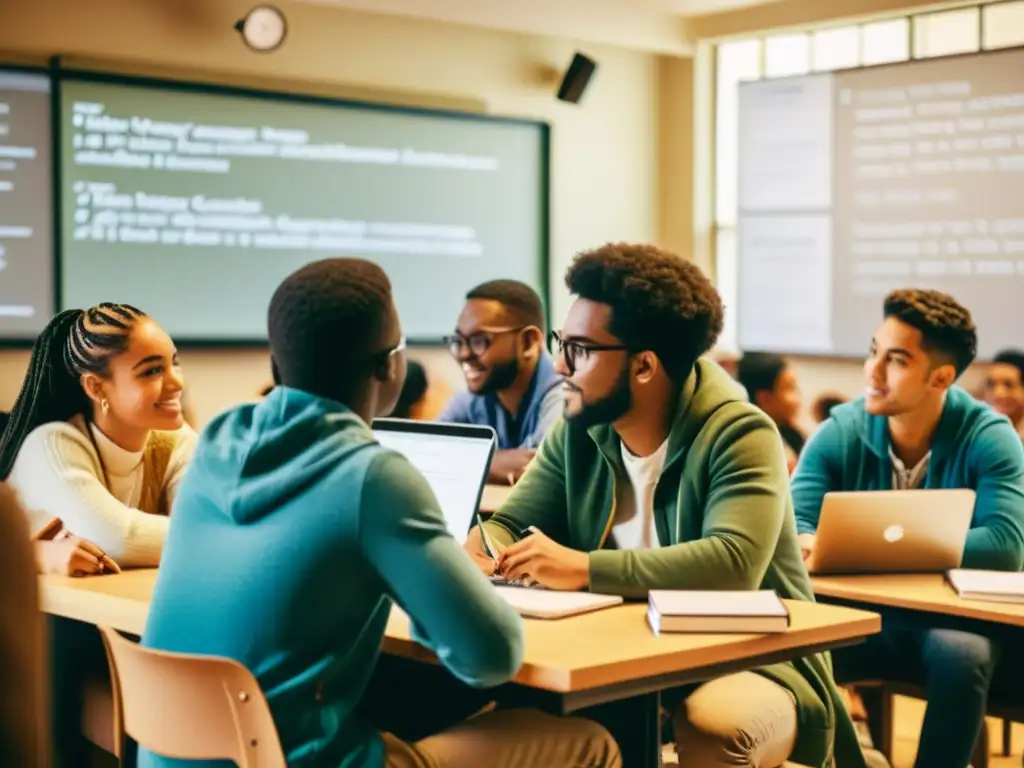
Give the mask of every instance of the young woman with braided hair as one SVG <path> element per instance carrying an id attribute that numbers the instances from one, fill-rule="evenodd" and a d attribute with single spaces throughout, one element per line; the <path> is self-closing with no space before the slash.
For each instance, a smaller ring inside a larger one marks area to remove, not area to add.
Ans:
<path id="1" fill-rule="evenodd" d="M 184 423 L 180 402 L 183 384 L 173 341 L 146 313 L 128 305 L 105 303 L 87 310 L 68 310 L 56 315 L 36 341 L 26 378 L 0 442 L 0 480 L 6 479 L 20 494 L 36 544 L 37 566 L 43 571 L 83 575 L 124 567 L 157 566 L 161 557 L 173 496 L 194 449 L 195 433 Z M 83 699 L 92 679 L 107 684 L 107 663 L 96 628 L 67 619 L 49 618 L 53 765 L 57 767 L 87 765 L 89 747 L 82 735 Z M 59 530 L 56 539 L 40 540 Z"/>
<path id="2" fill-rule="evenodd" d="M 155 322 L 133 306 L 105 303 L 87 310 L 66 310 L 55 317 L 36 341 L 26 378 L 0 442 L 0 476 L 17 489 L 29 514 L 30 527 L 37 538 L 60 528 L 57 539 L 37 542 L 37 554 L 42 570 L 87 574 L 124 566 L 157 566 L 169 522 L 167 515 L 175 490 L 193 450 L 196 434 L 184 424 L 180 401 L 183 383 L 173 342 Z"/>

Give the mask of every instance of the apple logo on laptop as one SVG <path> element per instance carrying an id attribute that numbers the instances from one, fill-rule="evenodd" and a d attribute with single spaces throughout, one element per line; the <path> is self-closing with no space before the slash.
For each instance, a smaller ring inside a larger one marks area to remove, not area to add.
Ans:
<path id="1" fill-rule="evenodd" d="M 894 543 L 902 539 L 904 535 L 904 530 L 902 526 L 898 524 L 892 524 L 883 531 L 883 538 L 890 543 Z"/>

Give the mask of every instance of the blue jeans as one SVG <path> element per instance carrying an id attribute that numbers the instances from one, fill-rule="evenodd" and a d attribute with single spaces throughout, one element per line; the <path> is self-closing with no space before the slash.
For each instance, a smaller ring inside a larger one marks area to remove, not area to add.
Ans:
<path id="1" fill-rule="evenodd" d="M 988 637 L 957 630 L 905 626 L 887 627 L 860 645 L 833 651 L 835 679 L 841 685 L 869 679 L 879 679 L 923 686 L 927 695 L 927 707 L 914 768 L 967 768 L 984 719 L 989 688 L 999 653 L 999 645 Z"/>

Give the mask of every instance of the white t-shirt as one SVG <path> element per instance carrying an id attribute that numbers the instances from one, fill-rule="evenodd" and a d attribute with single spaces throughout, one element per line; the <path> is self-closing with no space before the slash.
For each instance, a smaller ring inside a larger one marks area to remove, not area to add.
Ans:
<path id="1" fill-rule="evenodd" d="M 907 468 L 904 464 L 895 454 L 890 446 L 890 457 L 893 469 L 893 488 L 897 490 L 905 490 L 918 489 L 924 484 L 930 459 L 931 450 L 913 468 Z"/>
<path id="2" fill-rule="evenodd" d="M 655 452 L 646 457 L 635 456 L 621 443 L 621 454 L 629 482 L 621 483 L 616 504 L 616 515 L 613 523 L 612 534 L 617 547 L 622 550 L 648 549 L 658 547 L 659 541 L 655 525 L 653 505 L 655 488 L 665 463 L 668 444 L 666 439 Z"/>

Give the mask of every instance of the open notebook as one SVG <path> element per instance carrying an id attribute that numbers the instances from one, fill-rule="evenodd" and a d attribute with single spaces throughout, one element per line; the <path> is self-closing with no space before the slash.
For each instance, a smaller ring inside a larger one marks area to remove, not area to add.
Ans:
<path id="1" fill-rule="evenodd" d="M 576 592 L 526 588 L 496 585 L 495 589 L 521 616 L 529 618 L 556 619 L 593 611 L 621 604 L 623 600 L 622 596 L 607 595 L 584 592 Z"/>
<path id="2" fill-rule="evenodd" d="M 698 633 L 767 633 L 787 631 L 790 621 L 788 609 L 775 592 L 770 590 L 752 591 L 716 591 L 652 590 L 649 594 L 648 622 L 656 635 L 663 632 Z"/>
<path id="3" fill-rule="evenodd" d="M 1024 572 L 1002 572 L 982 570 L 953 569 L 947 572 L 947 579 L 959 597 L 966 599 L 1012 603 L 1024 603 Z"/>

